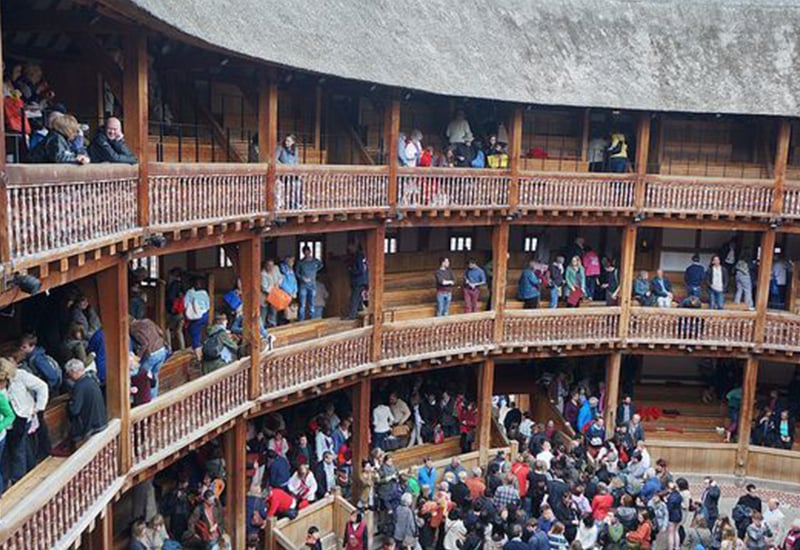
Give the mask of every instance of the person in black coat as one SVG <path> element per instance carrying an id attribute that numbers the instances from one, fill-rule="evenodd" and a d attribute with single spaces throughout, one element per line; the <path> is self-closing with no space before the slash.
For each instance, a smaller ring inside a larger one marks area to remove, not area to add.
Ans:
<path id="1" fill-rule="evenodd" d="M 88 149 L 88 153 L 90 158 L 93 163 L 99 163 L 104 162 L 113 163 L 136 164 L 138 160 L 129 149 L 125 143 L 121 123 L 118 118 L 112 117 L 107 120 L 104 127 L 99 128 L 95 137 Z"/>
<path id="2" fill-rule="evenodd" d="M 331 492 L 336 486 L 336 466 L 333 459 L 333 453 L 326 451 L 323 456 L 323 460 L 314 467 L 313 472 L 317 482 L 317 497 L 322 498 Z"/>
<path id="3" fill-rule="evenodd" d="M 68 407 L 68 412 L 70 420 L 70 435 L 72 442 L 76 444 L 102 430 L 107 426 L 107 413 L 102 391 L 95 377 L 87 374 L 83 361 L 72 359 L 67 362 L 65 366 L 66 376 L 74 382 Z"/>
<path id="4" fill-rule="evenodd" d="M 718 506 L 721 493 L 720 489 L 716 482 L 710 477 L 706 477 L 704 480 L 706 487 L 703 492 L 701 500 L 702 505 L 701 512 L 706 519 L 708 525 L 714 525 L 714 524 L 719 516 L 719 511 Z"/>
<path id="5" fill-rule="evenodd" d="M 522 413 L 513 401 L 509 405 L 510 409 L 506 414 L 503 423 L 507 434 L 511 433 L 515 426 L 518 427 L 522 420 Z"/>

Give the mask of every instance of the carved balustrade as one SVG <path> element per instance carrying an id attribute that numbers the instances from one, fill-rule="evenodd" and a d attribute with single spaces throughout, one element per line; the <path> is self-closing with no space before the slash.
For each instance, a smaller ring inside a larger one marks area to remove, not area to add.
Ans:
<path id="1" fill-rule="evenodd" d="M 631 211 L 634 206 L 634 196 L 635 178 L 634 174 L 536 173 L 522 172 L 519 181 L 519 208 L 523 210 L 540 210 L 561 211 L 568 210 Z"/>
<path id="2" fill-rule="evenodd" d="M 423 319 L 384 324 L 381 336 L 381 357 L 383 361 L 390 361 L 399 358 L 406 360 L 417 360 L 428 356 L 445 355 L 449 353 L 461 353 L 486 350 L 493 346 L 493 335 L 494 315 L 493 311 L 453 316 Z"/>
<path id="3" fill-rule="evenodd" d="M 397 205 L 399 209 L 433 209 L 448 210 L 471 209 L 494 209 L 508 207 L 508 190 L 510 178 L 506 171 L 482 169 L 433 168 L 405 168 L 398 170 L 398 188 Z"/>
<path id="4" fill-rule="evenodd" d="M 505 311 L 503 319 L 503 345 L 532 346 L 611 345 L 619 340 L 619 328 L 620 308 L 616 307 L 602 308 L 514 310 Z"/>
<path id="5" fill-rule="evenodd" d="M 634 307 L 631 311 L 628 334 L 628 341 L 636 344 L 681 345 L 732 348 L 752 348 L 754 339 L 755 312 L 739 312 L 708 310 L 673 309 L 642 307 Z"/>
<path id="6" fill-rule="evenodd" d="M 773 182 L 756 179 L 752 180 L 700 178 L 687 178 L 649 175 L 645 180 L 645 189 L 644 210 L 652 213 L 683 216 L 700 214 L 723 217 L 769 217 L 773 201 Z"/>
<path id="7" fill-rule="evenodd" d="M 388 172 L 386 167 L 378 166 L 297 165 L 293 166 L 278 165 L 275 186 L 275 206 L 277 214 L 372 212 L 388 209 Z"/>

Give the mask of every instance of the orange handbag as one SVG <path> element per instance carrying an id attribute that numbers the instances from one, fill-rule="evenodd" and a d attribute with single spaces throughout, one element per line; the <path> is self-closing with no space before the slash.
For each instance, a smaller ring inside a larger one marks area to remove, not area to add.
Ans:
<path id="1" fill-rule="evenodd" d="M 287 308 L 290 304 L 292 300 L 291 296 L 283 290 L 277 287 L 273 287 L 267 295 L 267 301 L 276 311 L 281 311 Z"/>

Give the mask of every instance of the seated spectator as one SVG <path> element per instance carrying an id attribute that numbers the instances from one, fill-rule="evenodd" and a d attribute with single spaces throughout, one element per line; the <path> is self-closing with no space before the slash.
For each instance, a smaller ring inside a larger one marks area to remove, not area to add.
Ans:
<path id="1" fill-rule="evenodd" d="M 506 149 L 498 140 L 497 135 L 492 134 L 488 138 L 484 153 L 486 157 L 488 167 L 495 169 L 504 169 L 508 168 L 508 164 L 509 158 Z"/>
<path id="2" fill-rule="evenodd" d="M 14 357 L 20 368 L 34 374 L 47 383 L 50 393 L 54 395 L 57 394 L 62 383 L 62 372 L 59 364 L 55 359 L 47 355 L 43 347 L 37 345 L 39 340 L 36 335 L 29 333 L 25 333 L 17 340 L 17 348 Z"/>
<path id="3" fill-rule="evenodd" d="M 147 526 L 144 520 L 139 519 L 134 522 L 131 528 L 131 540 L 129 546 L 128 545 L 129 550 L 149 550 L 151 547 L 148 539 Z"/>
<path id="4" fill-rule="evenodd" d="M 471 156 L 470 167 L 473 168 L 486 168 L 486 159 L 482 143 L 480 139 L 475 139 L 470 146 L 470 152 Z"/>
<path id="5" fill-rule="evenodd" d="M 114 163 L 135 164 L 139 161 L 128 148 L 125 143 L 120 120 L 114 117 L 110 117 L 106 122 L 105 126 L 98 129 L 94 139 L 88 148 L 88 153 L 92 163 Z"/>
<path id="6" fill-rule="evenodd" d="M 649 278 L 647 271 L 642 270 L 633 282 L 633 299 L 640 304 L 638 305 L 649 307 L 655 305 L 656 300 L 651 289 Z"/>
<path id="7" fill-rule="evenodd" d="M 64 115 L 55 119 L 52 124 L 52 129 L 44 140 L 32 150 L 29 156 L 29 162 L 36 163 L 51 163 L 84 165 L 91 162 L 88 155 L 74 152 L 70 144 L 78 137 L 80 130 L 80 125 L 73 115 Z"/>
<path id="8" fill-rule="evenodd" d="M 159 385 L 159 371 L 167 359 L 168 353 L 164 332 L 156 323 L 146 318 L 138 320 L 131 318 L 130 323 L 130 333 L 135 353 L 140 361 L 140 368 L 147 372 L 148 377 L 152 381 L 151 398 L 158 397 Z"/>
<path id="9" fill-rule="evenodd" d="M 217 313 L 214 317 L 214 324 L 208 328 L 208 335 L 202 346 L 202 370 L 205 375 L 235 361 L 238 357 L 238 352 L 239 346 L 233 339 L 227 329 L 227 316 L 223 313 Z"/>
<path id="10" fill-rule="evenodd" d="M 89 437 L 105 429 L 107 422 L 106 408 L 102 391 L 96 379 L 88 375 L 83 362 L 73 359 L 66 363 L 65 368 L 66 376 L 72 380 L 73 384 L 68 409 L 70 420 L 70 438 L 76 446 Z"/>
<path id="11" fill-rule="evenodd" d="M 662 269 L 658 269 L 656 272 L 656 277 L 653 278 L 652 283 L 652 292 L 655 297 L 658 307 L 665 308 L 671 307 L 673 299 L 672 287 L 670 281 L 666 278 Z"/>

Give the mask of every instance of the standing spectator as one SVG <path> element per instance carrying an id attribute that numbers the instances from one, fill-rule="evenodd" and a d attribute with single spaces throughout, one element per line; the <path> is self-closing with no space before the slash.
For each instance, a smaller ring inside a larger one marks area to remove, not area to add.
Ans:
<path id="1" fill-rule="evenodd" d="M 440 258 L 440 268 L 435 272 L 436 294 L 436 316 L 439 317 L 449 315 L 449 308 L 452 297 L 452 290 L 455 284 L 455 276 L 453 272 L 450 268 L 450 263 L 447 257 Z"/>
<path id="2" fill-rule="evenodd" d="M 429 492 L 426 496 L 429 498 L 433 498 L 437 477 L 437 473 L 436 469 L 433 465 L 433 460 L 429 457 L 425 457 L 423 466 L 418 469 L 417 476 L 420 487 L 428 487 Z"/>
<path id="3" fill-rule="evenodd" d="M 359 313 L 363 307 L 363 295 L 368 285 L 369 275 L 366 257 L 361 249 L 361 247 L 351 243 L 348 247 L 348 254 L 350 258 L 348 269 L 350 278 L 350 303 L 347 318 L 353 320 L 358 318 Z"/>
<path id="4" fill-rule="evenodd" d="M 332 492 L 336 485 L 336 466 L 334 462 L 334 457 L 333 453 L 329 451 L 324 451 L 322 460 L 318 463 L 314 469 L 314 475 L 317 485 L 317 490 L 316 492 L 317 498 L 323 498 Z"/>
<path id="5" fill-rule="evenodd" d="M 326 287 L 320 279 L 316 279 L 315 288 L 312 319 L 320 319 L 324 317 L 326 304 L 330 296 Z"/>
<path id="6" fill-rule="evenodd" d="M 62 371 L 56 360 L 46 354 L 45 350 L 42 346 L 38 346 L 38 339 L 36 335 L 29 333 L 21 335 L 17 342 L 17 349 L 14 357 L 18 364 L 47 383 L 51 394 L 57 394 L 60 388 L 62 381 Z"/>
<path id="7" fill-rule="evenodd" d="M 668 529 L 668 550 L 680 550 L 680 541 L 679 528 L 683 519 L 682 503 L 683 499 L 675 483 L 670 483 L 669 488 L 670 491 L 667 500 L 668 518 L 669 522 Z"/>
<path id="8" fill-rule="evenodd" d="M 708 476 L 703 479 L 706 485 L 701 498 L 701 513 L 706 520 L 706 525 L 714 525 L 719 515 L 718 505 L 721 493 L 719 487 L 714 479 Z"/>
<path id="9" fill-rule="evenodd" d="M 185 340 L 183 330 L 184 319 L 183 280 L 183 272 L 180 267 L 170 269 L 168 276 L 168 280 L 165 291 L 165 304 L 167 316 L 167 329 L 166 336 L 169 347 L 174 350 L 180 350 L 185 348 Z M 173 342 L 173 334 L 177 341 Z"/>
<path id="10" fill-rule="evenodd" d="M 130 335 L 133 340 L 134 350 L 140 361 L 140 368 L 145 370 L 153 382 L 150 394 L 151 398 L 157 397 L 159 388 L 158 374 L 168 355 L 164 333 L 161 328 L 148 318 L 138 320 L 130 319 Z"/>
<path id="11" fill-rule="evenodd" d="M 521 273 L 518 285 L 518 298 L 524 302 L 524 309 L 535 309 L 539 307 L 540 293 L 540 281 L 535 272 L 536 266 L 536 262 L 530 261 L 527 267 Z"/>
<path id="12" fill-rule="evenodd" d="M 478 311 L 478 305 L 481 288 L 487 284 L 487 279 L 484 270 L 479 267 L 475 259 L 469 259 L 467 269 L 464 275 L 464 289 L 465 313 L 473 313 Z"/>
<path id="13" fill-rule="evenodd" d="M 5 471 L 8 475 L 8 485 L 18 481 L 36 465 L 35 444 L 32 439 L 40 428 L 39 413 L 45 410 L 49 397 L 47 384 L 28 372 L 18 369 L 10 359 L 0 358 L 0 390 L 4 390 L 16 418 L 6 434 L 4 458 Z"/>
<path id="14" fill-rule="evenodd" d="M 362 513 L 355 509 L 350 515 L 347 523 L 345 527 L 345 531 L 343 537 L 343 546 L 344 550 L 368 550 L 368 530 L 366 522 L 363 520 Z"/>
<path id="15" fill-rule="evenodd" d="M 782 254 L 778 253 L 774 259 L 771 271 L 771 276 L 774 280 L 777 287 L 777 301 L 773 307 L 784 308 L 786 303 L 786 291 L 789 280 L 792 267 L 791 264 Z"/>
<path id="16" fill-rule="evenodd" d="M 208 316 L 210 309 L 210 298 L 207 291 L 203 287 L 203 280 L 199 277 L 195 277 L 192 282 L 192 286 L 186 293 L 184 297 L 184 307 L 186 319 L 188 320 L 188 330 L 190 337 L 191 345 L 198 359 L 203 359 L 201 354 L 203 329 L 208 323 Z"/>
<path id="17" fill-rule="evenodd" d="M 636 408 L 632 403 L 631 395 L 624 395 L 620 404 L 619 404 L 616 418 L 617 426 L 627 426 L 630 422 L 636 412 Z"/>
<path id="18" fill-rule="evenodd" d="M 97 132 L 94 139 L 88 148 L 88 153 L 92 163 L 101 163 L 105 162 L 112 163 L 137 164 L 138 160 L 125 143 L 120 120 L 115 117 L 111 117 L 106 121 L 105 126 L 98 128 Z"/>
<path id="19" fill-rule="evenodd" d="M 238 345 L 227 329 L 227 316 L 223 313 L 217 313 L 214 317 L 214 324 L 208 328 L 208 335 L 201 348 L 202 368 L 203 374 L 207 374 L 235 361 L 238 357 Z"/>
<path id="20" fill-rule="evenodd" d="M 478 413 L 476 405 L 473 401 L 469 401 L 466 405 L 459 407 L 458 413 L 458 417 L 460 428 L 460 444 L 461 452 L 465 454 L 472 450 L 472 444 L 475 438 L 475 430 L 477 425 Z"/>
<path id="21" fill-rule="evenodd" d="M 751 517 L 751 523 L 746 530 L 746 537 L 745 542 L 748 550 L 757 550 L 766 549 L 768 545 L 766 540 L 773 536 L 773 534 L 768 526 L 764 523 L 762 513 L 755 511 Z"/>
<path id="22" fill-rule="evenodd" d="M 710 265 L 707 274 L 707 281 L 709 289 L 709 300 L 711 309 L 723 309 L 724 303 L 724 293 L 728 284 L 728 270 L 722 266 L 718 255 L 712 256 Z"/>
<path id="23" fill-rule="evenodd" d="M 614 133 L 611 137 L 611 144 L 608 149 L 609 163 L 609 172 L 621 173 L 626 172 L 628 168 L 628 146 L 626 140 L 625 135 L 621 133 Z"/>
<path id="24" fill-rule="evenodd" d="M 738 304 L 744 301 L 749 310 L 754 310 L 752 290 L 752 280 L 749 265 L 747 261 L 741 259 L 736 262 L 734 270 L 735 278 L 735 290 L 734 303 Z"/>
<path id="25" fill-rule="evenodd" d="M 189 523 L 187 532 L 188 540 L 184 541 L 190 544 L 200 542 L 205 548 L 219 548 L 220 541 L 224 534 L 224 519 L 223 512 L 216 495 L 213 490 L 206 490 L 202 496 L 202 500 L 194 509 L 189 519 Z"/>
<path id="26" fill-rule="evenodd" d="M 582 258 L 582 263 L 585 272 L 587 297 L 590 301 L 594 300 L 600 274 L 601 274 L 601 266 L 598 254 L 591 247 L 587 245 L 584 250 Z"/>
<path id="27" fill-rule="evenodd" d="M 608 141 L 606 137 L 600 136 L 595 136 L 589 141 L 588 148 L 588 154 L 589 172 L 604 172 L 605 164 L 605 155 L 608 148 Z"/>
<path id="28" fill-rule="evenodd" d="M 307 245 L 302 248 L 303 258 L 298 262 L 296 270 L 299 281 L 299 303 L 298 320 L 303 322 L 306 318 L 314 318 L 314 312 L 317 283 L 317 276 L 323 265 L 319 259 L 313 257 L 311 248 Z M 308 314 L 305 313 L 308 307 Z"/>
<path id="29" fill-rule="evenodd" d="M 586 295 L 585 285 L 585 273 L 579 256 L 575 255 L 572 259 L 570 265 L 565 269 L 566 292 L 568 300 L 568 304 L 572 307 L 578 307 L 581 299 Z"/>
<path id="30" fill-rule="evenodd" d="M 373 435 L 373 448 L 384 448 L 383 444 L 385 439 L 391 434 L 391 427 L 395 420 L 391 410 L 387 405 L 380 403 L 374 408 L 372 413 Z"/>
<path id="31" fill-rule="evenodd" d="M 283 281 L 283 276 L 280 270 L 272 259 L 267 259 L 262 266 L 261 275 L 261 290 L 262 294 L 261 317 L 262 323 L 268 327 L 275 327 L 277 324 L 277 309 L 265 299 L 274 289 L 280 288 Z"/>
<path id="32" fill-rule="evenodd" d="M 11 427 L 16 418 L 14 412 L 4 391 L 0 391 L 0 498 L 5 488 L 2 472 L 3 460 L 3 453 L 6 441 L 7 429 Z M 0 378 L 0 389 L 5 389 L 5 381 Z"/>
<path id="33" fill-rule="evenodd" d="M 776 547 L 781 548 L 785 534 L 784 521 L 785 523 L 785 515 L 780 509 L 780 502 L 775 498 L 770 498 L 767 503 L 767 509 L 763 515 L 764 522 L 772 534 L 771 541 Z"/>
<path id="34" fill-rule="evenodd" d="M 559 298 L 560 298 L 564 284 L 565 278 L 565 269 L 564 264 L 565 260 L 564 256 L 559 255 L 551 265 L 549 270 L 550 278 L 550 298 L 549 307 L 552 309 L 557 308 Z"/>
<path id="35" fill-rule="evenodd" d="M 700 257 L 696 254 L 691 257 L 691 264 L 686 269 L 684 275 L 684 281 L 687 288 L 688 295 L 691 297 L 700 297 L 701 293 L 701 287 L 706 278 L 706 271 L 700 262 Z"/>
<path id="36" fill-rule="evenodd" d="M 414 548 L 418 545 L 417 540 L 419 533 L 419 529 L 416 520 L 415 514 L 412 508 L 413 498 L 410 493 L 403 493 L 400 500 L 400 504 L 395 511 L 395 521 L 393 533 L 393 538 L 397 545 L 406 548 Z"/>
<path id="37" fill-rule="evenodd" d="M 469 145 L 473 140 L 473 134 L 466 116 L 464 109 L 460 108 L 454 112 L 454 117 L 449 124 L 446 130 L 446 135 L 451 145 Z"/>
<path id="38" fill-rule="evenodd" d="M 295 262 L 295 258 L 292 256 L 286 256 L 279 266 L 279 269 L 282 275 L 282 281 L 279 287 L 290 296 L 293 301 L 297 299 L 298 293 L 298 280 L 294 270 Z M 284 311 L 284 321 L 288 321 L 288 311 Z"/>
<path id="39" fill-rule="evenodd" d="M 303 508 L 315 500 L 318 488 L 316 480 L 308 465 L 304 464 L 299 466 L 297 470 L 290 478 L 287 484 L 287 490 L 299 501 L 298 507 Z"/>
<path id="40" fill-rule="evenodd" d="M 107 414 L 102 391 L 95 377 L 87 375 L 84 365 L 78 360 L 72 359 L 65 364 L 65 372 L 67 377 L 73 381 L 68 409 L 70 421 L 70 439 L 75 446 L 91 436 L 105 429 L 107 422 Z"/>
<path id="41" fill-rule="evenodd" d="M 608 258 L 605 263 L 603 275 L 603 279 L 601 286 L 605 292 L 606 305 L 611 306 L 619 305 L 619 295 L 620 285 L 618 269 L 616 267 L 613 259 Z"/>
<path id="42" fill-rule="evenodd" d="M 656 277 L 653 278 L 652 283 L 652 290 L 656 300 L 658 307 L 665 308 L 671 307 L 673 299 L 672 287 L 670 282 L 665 275 L 663 269 L 658 269 L 656 272 Z"/>

